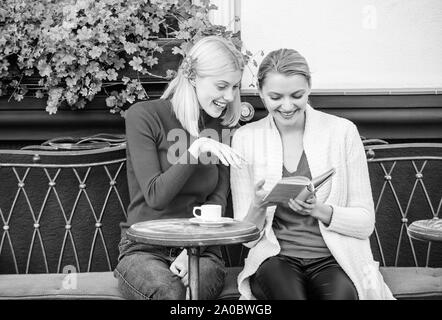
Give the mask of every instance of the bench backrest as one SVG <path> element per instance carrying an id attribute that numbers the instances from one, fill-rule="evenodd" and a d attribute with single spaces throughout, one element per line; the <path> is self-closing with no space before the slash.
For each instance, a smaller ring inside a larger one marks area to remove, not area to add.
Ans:
<path id="1" fill-rule="evenodd" d="M 439 217 L 442 204 L 442 144 L 432 143 L 411 143 L 409 144 L 400 144 L 365 146 L 376 213 L 376 220 L 375 231 L 371 238 L 372 249 L 375 257 L 383 266 L 442 266 L 442 243 L 426 242 L 414 240 L 407 235 L 407 226 L 414 221 Z"/>
<path id="2" fill-rule="evenodd" d="M 112 270 L 115 266 L 118 255 L 117 248 L 120 236 L 119 223 L 127 218 L 126 210 L 129 199 L 127 187 L 125 145 L 94 150 L 64 151 L 56 151 L 28 150 L 22 151 L 0 150 L 0 217 L 1 221 L 0 246 L 0 273 L 54 273 L 75 271 L 79 272 Z"/>
<path id="3" fill-rule="evenodd" d="M 110 271 L 115 267 L 118 254 L 117 246 L 120 238 L 119 222 L 126 220 L 126 209 L 129 202 L 125 162 L 125 145 L 94 150 L 64 151 L 0 150 L 0 273 L 42 273 Z M 442 266 L 439 244 L 417 243 L 409 238 L 406 232 L 407 225 L 416 220 L 438 216 L 441 209 L 442 185 L 442 144 L 414 144 L 410 145 L 379 145 L 366 147 L 377 218 L 376 229 L 371 239 L 374 256 L 383 265 L 412 266 Z M 241 244 L 224 247 L 223 254 L 228 266 L 242 265 L 247 251 Z M 227 215 L 232 217 L 232 207 L 229 199 Z"/>

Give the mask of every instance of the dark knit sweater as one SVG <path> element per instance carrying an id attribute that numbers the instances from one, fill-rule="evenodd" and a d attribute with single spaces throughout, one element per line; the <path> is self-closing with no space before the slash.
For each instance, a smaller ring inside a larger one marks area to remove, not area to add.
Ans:
<path id="1" fill-rule="evenodd" d="M 130 107 L 126 114 L 127 162 L 127 174 L 130 198 L 130 203 L 128 209 L 128 220 L 120 224 L 123 231 L 132 224 L 143 221 L 157 219 L 192 217 L 192 208 L 207 203 L 221 204 L 225 212 L 229 187 L 229 168 L 221 164 L 204 164 L 194 158 L 187 150 L 195 139 L 184 130 L 173 112 L 171 102 L 167 100 L 156 100 L 137 103 Z M 216 119 L 211 117 L 201 109 L 200 129 L 209 128 L 216 130 L 221 138 L 221 119 Z M 178 131 L 184 133 L 188 143 L 177 149 L 176 140 L 168 142 L 167 135 L 174 129 L 182 129 Z M 167 156 L 168 152 L 175 151 L 180 160 L 170 164 Z M 175 144 L 175 148 L 169 148 Z"/>
<path id="2" fill-rule="evenodd" d="M 330 256 L 331 254 L 320 232 L 318 220 L 308 215 L 302 215 L 294 211 L 287 205 L 278 205 L 275 211 L 273 223 L 273 229 L 281 247 L 280 255 L 309 259 Z M 307 159 L 305 152 L 303 152 L 296 170 L 291 173 L 283 166 L 283 177 L 294 176 L 304 176 L 311 179 L 311 174 Z"/>

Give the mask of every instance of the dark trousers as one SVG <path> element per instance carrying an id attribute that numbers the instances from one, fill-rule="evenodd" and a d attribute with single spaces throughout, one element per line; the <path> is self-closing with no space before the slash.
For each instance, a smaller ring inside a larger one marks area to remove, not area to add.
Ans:
<path id="1" fill-rule="evenodd" d="M 305 300 L 309 299 L 316 300 L 358 300 L 357 292 L 352 282 L 336 261 L 333 256 L 314 259 L 303 259 L 278 255 L 269 258 L 264 261 L 250 280 L 250 284 L 253 295 L 258 299 L 263 300 Z"/>

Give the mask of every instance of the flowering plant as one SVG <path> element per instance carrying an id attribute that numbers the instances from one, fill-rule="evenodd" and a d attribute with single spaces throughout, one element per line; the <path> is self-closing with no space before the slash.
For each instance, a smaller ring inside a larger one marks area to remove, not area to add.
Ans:
<path id="1" fill-rule="evenodd" d="M 107 95 L 106 104 L 113 113 L 118 112 L 122 113 L 124 104 L 149 98 L 142 79 L 153 78 L 160 80 L 170 80 L 174 75 L 175 70 L 168 70 L 160 75 L 154 71 L 168 42 L 163 39 L 176 41 L 170 53 L 184 56 L 190 46 L 201 37 L 214 34 L 229 38 L 240 48 L 240 40 L 223 26 L 213 25 L 209 20 L 209 11 L 217 8 L 207 0 L 202 0 L 198 6 L 188 0 L 3 0 L 0 9 L 0 95 L 8 95 L 18 101 L 22 100 L 26 94 L 40 98 L 47 97 L 46 111 L 51 114 L 56 113 L 59 107 L 66 104 L 73 109 L 81 109 L 99 93 Z"/>

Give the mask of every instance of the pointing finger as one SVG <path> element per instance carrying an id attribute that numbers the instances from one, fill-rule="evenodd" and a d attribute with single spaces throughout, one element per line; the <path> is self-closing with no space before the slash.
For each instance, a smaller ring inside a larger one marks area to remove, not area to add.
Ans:
<path id="1" fill-rule="evenodd" d="M 222 153 L 218 150 L 217 150 L 213 152 L 215 153 L 215 154 L 218 158 L 225 166 L 229 166 L 229 165 L 228 161 L 227 161 Z"/>

